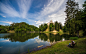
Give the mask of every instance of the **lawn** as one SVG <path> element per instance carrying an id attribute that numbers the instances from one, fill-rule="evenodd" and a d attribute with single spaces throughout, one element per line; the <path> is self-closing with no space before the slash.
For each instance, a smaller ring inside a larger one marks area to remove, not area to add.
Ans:
<path id="1" fill-rule="evenodd" d="M 86 37 L 83 38 L 79 38 L 78 40 L 74 40 L 76 43 L 77 41 L 77 43 L 74 48 L 71 48 L 67 46 L 71 41 L 70 40 L 57 43 L 50 47 L 45 48 L 41 50 L 35 51 L 27 54 L 86 54 Z"/>

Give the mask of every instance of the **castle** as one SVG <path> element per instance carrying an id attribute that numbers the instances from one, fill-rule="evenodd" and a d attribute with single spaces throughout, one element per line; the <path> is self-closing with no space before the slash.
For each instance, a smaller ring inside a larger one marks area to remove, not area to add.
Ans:
<path id="1" fill-rule="evenodd" d="M 49 27 L 50 23 L 53 23 L 54 26 L 55 22 L 54 24 L 52 20 L 48 23 L 47 22 L 48 28 L 44 31 L 49 32 Z M 58 32 L 54 29 L 54 30 L 50 32 Z"/>
<path id="2" fill-rule="evenodd" d="M 53 23 L 54 24 L 52 20 L 48 23 L 47 24 L 49 27 L 50 23 Z"/>

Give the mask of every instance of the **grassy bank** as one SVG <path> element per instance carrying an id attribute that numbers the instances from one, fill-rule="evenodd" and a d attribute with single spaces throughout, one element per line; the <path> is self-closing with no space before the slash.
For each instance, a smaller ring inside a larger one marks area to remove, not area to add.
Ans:
<path id="1" fill-rule="evenodd" d="M 11 30 L 6 32 L 10 33 L 15 33 L 15 31 L 13 30 Z"/>
<path id="2" fill-rule="evenodd" d="M 77 45 L 74 48 L 67 47 L 67 45 L 71 42 L 70 40 L 69 41 L 63 41 L 63 42 L 56 43 L 56 44 L 50 47 L 47 48 L 44 48 L 44 49 L 38 51 L 32 52 L 30 54 L 85 54 L 86 53 L 86 37 L 85 38 L 79 38 L 78 40 L 74 40 L 75 42 L 77 42 Z M 28 54 L 29 54 L 29 53 Z"/>

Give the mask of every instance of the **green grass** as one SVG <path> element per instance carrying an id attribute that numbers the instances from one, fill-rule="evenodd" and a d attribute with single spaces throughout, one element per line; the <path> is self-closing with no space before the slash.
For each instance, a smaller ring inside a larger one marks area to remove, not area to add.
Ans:
<path id="1" fill-rule="evenodd" d="M 51 32 L 42 32 L 45 33 L 53 33 Z"/>
<path id="2" fill-rule="evenodd" d="M 83 30 L 80 30 L 79 33 L 80 36 L 83 36 L 83 32 L 84 34 Z"/>
<path id="3" fill-rule="evenodd" d="M 71 37 L 68 39 L 73 40 L 77 40 L 79 38 L 77 37 Z"/>
<path id="4" fill-rule="evenodd" d="M 59 33 L 57 32 L 41 32 L 44 33 Z"/>
<path id="5" fill-rule="evenodd" d="M 70 41 L 65 41 L 57 43 L 54 45 L 50 47 L 40 50 L 33 52 L 30 53 L 31 54 L 85 54 L 86 52 L 86 37 L 84 38 L 80 38 L 77 40 L 73 40 L 78 43 L 76 45 L 74 48 L 67 47 L 67 45 L 72 41 L 68 40 Z M 29 53 L 28 53 L 28 54 L 29 54 Z"/>

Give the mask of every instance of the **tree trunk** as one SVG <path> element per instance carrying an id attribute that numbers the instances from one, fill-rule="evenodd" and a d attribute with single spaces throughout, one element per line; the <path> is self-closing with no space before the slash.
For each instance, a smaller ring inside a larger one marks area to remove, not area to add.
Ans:
<path id="1" fill-rule="evenodd" d="M 77 35 L 79 38 L 79 31 L 77 31 Z"/>

